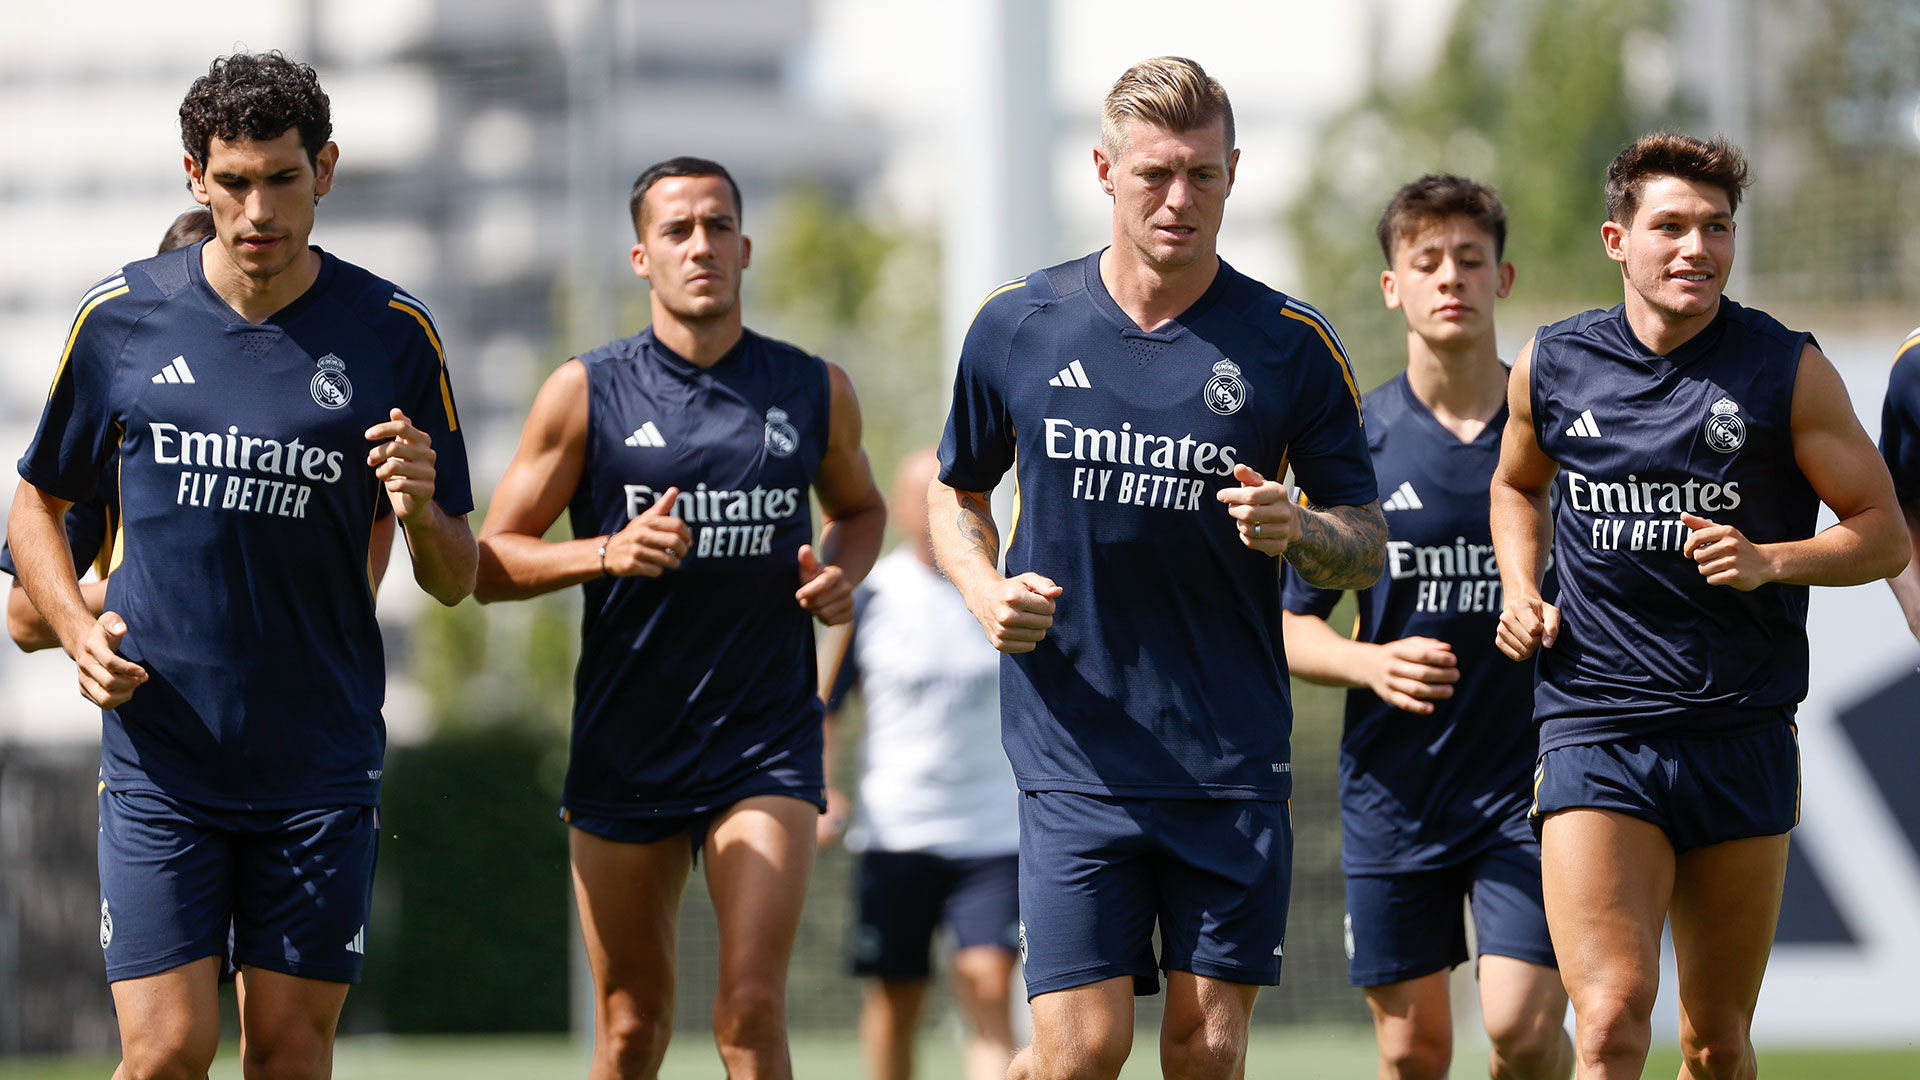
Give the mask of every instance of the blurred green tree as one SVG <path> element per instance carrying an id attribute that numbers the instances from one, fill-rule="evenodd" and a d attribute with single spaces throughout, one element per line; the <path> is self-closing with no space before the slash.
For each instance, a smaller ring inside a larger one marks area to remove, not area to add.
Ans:
<path id="1" fill-rule="evenodd" d="M 1496 185 L 1510 211 L 1507 255 L 1518 267 L 1516 294 L 1535 304 L 1564 301 L 1570 310 L 1591 305 L 1618 291 L 1618 272 L 1599 254 L 1597 228 L 1604 216 L 1600 188 L 1605 166 L 1624 144 L 1644 130 L 1687 119 L 1668 94 L 1650 94 L 1627 77 L 1630 68 L 1662 53 L 1672 14 L 1668 0 L 1463 0 L 1430 72 L 1408 79 L 1378 69 L 1363 99 L 1334 117 L 1322 131 L 1308 183 L 1285 215 L 1298 247 L 1304 294 L 1334 320 L 1348 345 L 1363 389 L 1381 383 L 1404 364 L 1404 324 L 1381 305 L 1377 278 L 1384 265 L 1373 232 L 1380 212 L 1395 188 L 1425 172 L 1457 172 Z"/>

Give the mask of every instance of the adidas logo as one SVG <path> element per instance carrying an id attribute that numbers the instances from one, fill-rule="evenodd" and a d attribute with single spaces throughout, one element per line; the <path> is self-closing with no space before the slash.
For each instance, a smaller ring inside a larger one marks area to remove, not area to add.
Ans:
<path id="1" fill-rule="evenodd" d="M 1383 511 L 1419 510 L 1425 508 L 1410 482 L 1406 480 L 1380 505 Z"/>
<path id="2" fill-rule="evenodd" d="M 151 383 L 194 384 L 196 381 L 182 355 L 174 358 L 156 374 L 151 377 Z"/>
<path id="3" fill-rule="evenodd" d="M 1591 409 L 1583 411 L 1573 424 L 1564 433 L 1570 436 L 1585 438 L 1602 438 Z"/>
<path id="4" fill-rule="evenodd" d="M 1074 360 L 1066 367 L 1060 370 L 1056 376 L 1048 381 L 1048 385 L 1063 387 L 1092 388 L 1080 361 Z"/>
<path id="5" fill-rule="evenodd" d="M 365 952 L 365 928 L 364 923 L 345 946 L 347 951 L 364 956 Z"/>
<path id="6" fill-rule="evenodd" d="M 624 440 L 625 444 L 630 447 L 665 447 L 666 443 L 654 421 L 649 420 L 636 430 Z"/>

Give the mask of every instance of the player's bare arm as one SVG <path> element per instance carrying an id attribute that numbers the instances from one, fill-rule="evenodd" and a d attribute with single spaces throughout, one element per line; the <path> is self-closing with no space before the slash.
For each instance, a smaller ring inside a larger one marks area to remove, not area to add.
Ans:
<path id="1" fill-rule="evenodd" d="M 1553 533 L 1549 496 L 1559 466 L 1539 447 L 1531 414 L 1530 373 L 1534 342 L 1530 338 L 1517 357 L 1508 380 L 1508 421 L 1502 437 L 1501 454 L 1490 488 L 1490 529 L 1505 600 L 1495 640 L 1500 650 L 1514 660 L 1524 660 L 1540 647 L 1552 647 L 1560 627 L 1559 609 L 1543 600 L 1541 587 Z"/>
<path id="2" fill-rule="evenodd" d="M 796 602 L 826 626 L 838 625 L 853 618 L 853 589 L 864 579 L 879 553 L 886 523 L 886 509 L 862 444 L 862 418 L 851 380 L 838 364 L 827 363 L 830 386 L 830 417 L 828 443 L 813 483 L 823 519 L 817 558 L 813 546 L 803 544 L 799 552 L 801 585 L 795 594 Z"/>
<path id="3" fill-rule="evenodd" d="M 1901 506 L 1909 540 L 1909 561 L 1907 567 L 1899 574 L 1888 579 L 1889 585 L 1906 620 L 1910 633 L 1920 640 L 1920 500 Z"/>
<path id="4" fill-rule="evenodd" d="M 405 536 L 418 585 L 444 605 L 455 605 L 474 590 L 478 550 L 465 515 L 448 515 L 434 499 L 437 457 L 428 434 L 414 425 L 400 408 L 391 408 L 388 421 L 369 427 L 365 437 L 378 444 L 369 452 L 368 462 L 382 483 Z"/>
<path id="5" fill-rule="evenodd" d="M 9 518 L 9 539 L 21 583 L 32 605 L 44 614 L 63 648 L 74 658 L 83 696 L 102 708 L 111 709 L 127 701 L 148 676 L 143 668 L 117 655 L 119 645 L 128 628 L 119 614 L 107 611 L 97 616 L 85 604 L 73 567 L 71 553 L 64 527 L 64 517 L 71 504 L 22 481 L 18 488 Z"/>
<path id="6" fill-rule="evenodd" d="M 547 379 L 534 403 L 515 454 L 495 491 L 478 539 L 479 563 L 475 594 L 480 603 L 528 598 L 582 583 L 602 575 L 655 577 L 678 567 L 691 542 L 690 529 L 670 512 L 679 490 L 669 487 L 653 505 L 610 536 L 550 542 L 542 539 L 575 494 L 584 468 L 587 433 L 587 374 L 580 360 L 571 358 Z"/>
<path id="7" fill-rule="evenodd" d="M 1310 507 L 1293 501 L 1285 484 L 1266 478 L 1244 463 L 1235 466 L 1234 475 L 1239 485 L 1222 488 L 1215 497 L 1227 506 L 1243 544 L 1266 555 L 1286 558 L 1308 583 L 1321 588 L 1358 589 L 1373 585 L 1383 571 L 1387 526 L 1377 501 L 1361 506 Z"/>
<path id="8" fill-rule="evenodd" d="M 50 624 L 31 603 L 23 587 L 17 581 L 9 591 L 7 614 L 9 636 L 22 651 L 29 652 L 37 651 L 60 646 L 60 640 Z M 104 611 L 106 585 L 104 581 L 81 583 L 80 588 L 82 599 L 90 612 L 96 616 Z"/>
<path id="9" fill-rule="evenodd" d="M 1818 349 L 1808 343 L 1800 359 L 1791 410 L 1795 462 L 1818 496 L 1839 517 L 1837 523 L 1808 539 L 1755 545 L 1736 528 L 1687 513 L 1681 519 L 1692 531 L 1683 548 L 1709 582 L 1748 591 L 1768 582 L 1830 586 L 1856 585 L 1899 574 L 1908 564 L 1910 549 L 1905 520 L 1883 459 L 1860 425 L 1837 371 Z"/>
<path id="10" fill-rule="evenodd" d="M 929 536 L 939 568 L 953 582 L 986 634 L 988 642 L 1003 653 L 1031 652 L 1052 625 L 1056 599 L 1061 595 L 1061 587 L 1041 574 L 1027 572 L 1008 579 L 998 571 L 1000 542 L 987 493 L 959 491 L 936 480 L 928 488 Z"/>
<path id="11" fill-rule="evenodd" d="M 1314 685 L 1370 689 L 1386 703 L 1414 715 L 1432 715 L 1434 701 L 1451 698 L 1459 678 L 1458 661 L 1449 643 L 1432 637 L 1416 636 L 1378 644 L 1351 640 L 1334 631 L 1323 618 L 1287 610 L 1281 617 L 1289 673 Z"/>

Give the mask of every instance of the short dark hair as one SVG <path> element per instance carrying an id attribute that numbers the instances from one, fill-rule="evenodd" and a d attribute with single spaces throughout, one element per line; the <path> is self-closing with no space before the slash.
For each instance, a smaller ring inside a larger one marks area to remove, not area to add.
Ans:
<path id="1" fill-rule="evenodd" d="M 194 244 L 214 235 L 215 229 L 211 211 L 204 207 L 197 207 L 181 213 L 171 224 L 163 235 L 157 255 Z"/>
<path id="2" fill-rule="evenodd" d="M 1466 218 L 1494 239 L 1496 261 L 1503 258 L 1507 227 L 1506 210 L 1494 189 L 1486 184 L 1452 174 L 1426 174 L 1400 188 L 1388 203 L 1377 224 L 1376 235 L 1386 262 L 1391 267 L 1397 245 L 1431 224 L 1449 217 Z"/>
<path id="3" fill-rule="evenodd" d="M 1640 197 L 1646 183 L 1654 178 L 1669 177 L 1721 187 L 1727 195 L 1730 211 L 1736 210 L 1743 192 L 1752 182 L 1747 161 L 1741 151 L 1722 135 L 1704 141 L 1678 132 L 1660 131 L 1644 135 L 1621 151 L 1608 167 L 1604 189 L 1608 220 L 1621 224 L 1630 222 L 1639 208 Z"/>
<path id="4" fill-rule="evenodd" d="M 289 130 L 297 130 L 310 162 L 317 164 L 318 155 L 331 138 L 330 103 L 312 66 L 290 59 L 279 51 L 256 54 L 241 53 L 215 59 L 207 73 L 194 81 L 179 109 L 183 146 L 196 164 L 204 168 L 212 139 L 260 141 L 276 140 Z"/>
<path id="5" fill-rule="evenodd" d="M 743 205 L 739 186 L 725 167 L 709 159 L 684 155 L 665 160 L 648 167 L 636 179 L 631 190 L 629 202 L 630 215 L 638 235 L 640 229 L 642 208 L 645 194 L 654 184 L 663 179 L 673 177 L 719 176 L 727 182 L 733 197 L 736 220 L 743 218 Z"/>

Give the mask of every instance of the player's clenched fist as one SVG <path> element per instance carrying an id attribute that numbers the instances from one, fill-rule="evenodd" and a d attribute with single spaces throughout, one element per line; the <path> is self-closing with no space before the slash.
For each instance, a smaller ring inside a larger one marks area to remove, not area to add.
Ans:
<path id="1" fill-rule="evenodd" d="M 1533 654 L 1538 647 L 1552 648 L 1560 627 L 1560 613 L 1557 607 L 1547 603 L 1540 596 L 1510 596 L 1503 606 L 1496 635 L 1496 643 L 1502 652 L 1514 660 L 1524 660 Z"/>
<path id="2" fill-rule="evenodd" d="M 1683 512 L 1680 519 L 1692 532 L 1683 545 L 1683 554 L 1697 563 L 1700 572 L 1710 584 L 1729 586 L 1742 591 L 1750 591 L 1774 579 L 1773 569 L 1763 552 L 1736 528 Z"/>
<path id="3" fill-rule="evenodd" d="M 691 542 L 691 531 L 684 521 L 671 515 L 671 511 L 679 493 L 678 487 L 669 487 L 658 499 L 606 540 L 605 570 L 611 575 L 621 577 L 641 576 L 658 577 L 667 570 L 679 568 Z"/>
<path id="4" fill-rule="evenodd" d="M 103 709 L 113 709 L 129 700 L 135 690 L 147 680 L 148 674 L 144 668 L 117 654 L 127 630 L 124 620 L 111 610 L 102 614 L 89 629 L 75 658 L 81 692 L 87 699 Z"/>
<path id="5" fill-rule="evenodd" d="M 1236 464 L 1233 475 L 1240 486 L 1222 488 L 1216 495 L 1217 499 L 1228 506 L 1228 513 L 1234 518 L 1241 542 L 1250 549 L 1275 557 L 1283 556 L 1291 543 L 1301 537 L 1302 531 L 1297 508 L 1286 485 L 1266 479 L 1255 470 L 1244 464 Z"/>
<path id="6" fill-rule="evenodd" d="M 1398 709 L 1420 715 L 1428 715 L 1434 712 L 1433 701 L 1450 698 L 1460 677 L 1457 658 L 1447 642 L 1430 637 L 1416 636 L 1383 643 L 1375 648 L 1373 669 L 1368 673 L 1368 686 L 1386 703 Z"/>
<path id="7" fill-rule="evenodd" d="M 839 565 L 819 563 L 811 545 L 802 545 L 798 552 L 798 565 L 802 584 L 795 594 L 796 602 L 824 625 L 839 625 L 851 619 L 854 613 L 853 588 Z"/>
<path id="8" fill-rule="evenodd" d="M 1007 653 L 1031 652 L 1045 636 L 1053 621 L 1056 601 L 1063 589 L 1045 576 L 1029 572 L 1005 579 L 998 579 L 967 597 L 968 607 L 985 631 L 988 640 L 997 650 Z"/>

